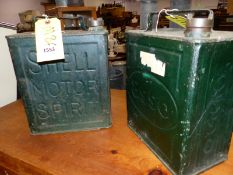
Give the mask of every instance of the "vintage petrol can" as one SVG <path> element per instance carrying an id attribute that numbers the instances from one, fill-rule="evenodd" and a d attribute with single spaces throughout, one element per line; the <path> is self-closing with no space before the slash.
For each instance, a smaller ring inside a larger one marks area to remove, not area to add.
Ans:
<path id="1" fill-rule="evenodd" d="M 20 91 L 24 104 L 29 124 L 32 134 L 41 134 L 80 130 L 89 130 L 110 127 L 111 123 L 110 110 L 110 98 L 108 72 L 107 47 L 107 32 L 103 31 L 88 32 L 84 31 L 80 32 L 76 31 L 71 32 L 65 31 L 63 34 L 64 51 L 65 57 L 64 61 L 56 61 L 37 64 L 36 57 L 35 38 L 34 34 L 25 33 L 8 36 L 7 38 Z"/>
<path id="2" fill-rule="evenodd" d="M 183 31 L 168 29 L 166 30 L 159 30 L 156 34 L 153 30 L 148 32 L 136 30 L 127 32 L 127 95 L 128 117 L 128 125 L 158 157 L 170 170 L 174 175 L 188 175 L 197 174 L 227 159 L 232 130 L 233 106 L 233 32 L 213 31 L 210 37 L 197 39 L 185 37 Z"/>

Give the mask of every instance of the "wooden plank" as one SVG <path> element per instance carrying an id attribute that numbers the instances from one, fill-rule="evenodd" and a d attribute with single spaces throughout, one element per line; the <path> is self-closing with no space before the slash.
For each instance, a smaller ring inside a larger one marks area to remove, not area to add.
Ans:
<path id="1" fill-rule="evenodd" d="M 8 169 L 1 166 L 0 167 L 0 175 L 17 175 L 17 174 Z"/>
<path id="2" fill-rule="evenodd" d="M 227 8 L 227 12 L 230 16 L 231 15 L 233 14 L 233 0 L 228 0 Z"/>
<path id="3" fill-rule="evenodd" d="M 34 136 L 30 134 L 22 101 L 18 101 L 0 109 L 0 166 L 5 167 L 13 172 L 20 174 L 29 174 L 38 175 L 42 174 L 53 175 L 62 175 L 66 174 L 73 175 L 130 175 L 171 175 L 160 161 L 154 155 L 135 135 L 127 126 L 126 102 L 125 91 L 117 90 L 112 90 L 112 112 L 113 124 L 112 128 L 99 130 L 47 135 L 40 135 Z M 203 173 L 203 175 L 233 175 L 233 142 L 232 142 L 228 160 Z"/>

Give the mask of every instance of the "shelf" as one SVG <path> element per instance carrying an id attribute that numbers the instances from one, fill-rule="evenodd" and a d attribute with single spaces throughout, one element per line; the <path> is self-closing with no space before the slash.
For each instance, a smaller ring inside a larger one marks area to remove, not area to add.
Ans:
<path id="1" fill-rule="evenodd" d="M 46 6 L 43 2 L 42 6 L 43 5 L 45 9 L 45 13 L 50 16 L 57 16 L 58 18 L 62 18 L 63 16 L 63 14 L 68 13 L 77 15 L 77 14 L 89 16 L 95 19 L 96 19 L 97 15 L 96 14 L 96 7 L 78 6 L 59 7 L 56 7 L 55 4 L 47 4 L 46 2 Z M 61 24 L 63 31 L 64 29 L 64 21 L 65 20 L 61 19 Z"/>

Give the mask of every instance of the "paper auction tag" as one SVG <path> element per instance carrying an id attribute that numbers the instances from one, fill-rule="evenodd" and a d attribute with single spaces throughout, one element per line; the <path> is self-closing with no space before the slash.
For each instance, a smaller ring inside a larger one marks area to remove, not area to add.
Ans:
<path id="1" fill-rule="evenodd" d="M 64 51 L 62 38 L 61 25 L 60 20 L 56 18 L 52 18 L 50 19 L 42 19 L 38 20 L 35 24 L 36 47 L 37 55 L 37 62 L 41 62 L 48 61 L 64 59 Z"/>
<path id="2" fill-rule="evenodd" d="M 187 19 L 186 18 L 181 16 L 176 15 L 174 16 L 165 16 L 167 19 L 171 21 L 184 28 L 186 28 L 186 21 Z"/>

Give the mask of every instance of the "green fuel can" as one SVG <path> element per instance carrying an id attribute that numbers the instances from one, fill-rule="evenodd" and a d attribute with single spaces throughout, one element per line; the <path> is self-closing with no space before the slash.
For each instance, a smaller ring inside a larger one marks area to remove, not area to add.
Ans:
<path id="1" fill-rule="evenodd" d="M 140 30 L 128 31 L 126 35 L 127 41 L 127 93 L 128 125 L 152 151 L 168 168 L 174 175 L 188 175 L 197 174 L 227 159 L 228 152 L 231 138 L 233 121 L 233 32 L 213 31 L 209 38 L 188 38 L 184 36 L 184 32 L 172 29 L 165 29 L 167 30 L 149 31 L 145 32 Z"/>
<path id="2" fill-rule="evenodd" d="M 110 106 L 110 96 L 108 72 L 107 47 L 107 31 L 96 31 L 92 32 L 86 31 L 65 31 L 63 34 L 64 51 L 65 57 L 64 61 L 57 61 L 41 63 L 37 63 L 36 58 L 35 35 L 30 33 L 24 33 L 13 35 L 7 37 L 9 47 L 17 79 L 19 86 L 19 90 L 24 103 L 25 109 L 32 134 L 45 134 L 69 131 L 88 130 L 103 128 L 107 128 L 111 126 Z"/>

